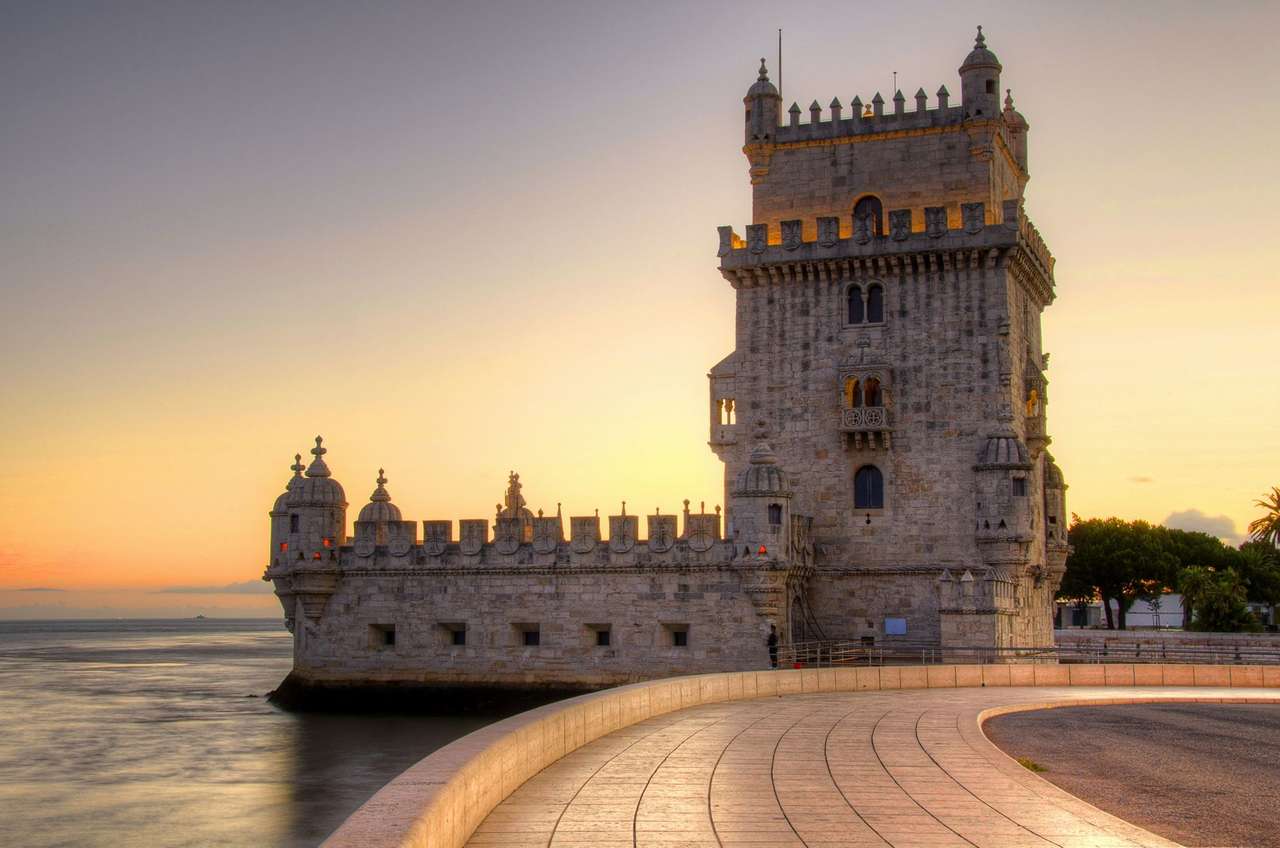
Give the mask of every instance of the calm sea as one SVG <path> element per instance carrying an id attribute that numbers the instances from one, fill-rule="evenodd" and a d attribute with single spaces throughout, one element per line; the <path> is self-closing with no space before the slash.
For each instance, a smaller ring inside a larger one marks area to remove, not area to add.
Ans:
<path id="1" fill-rule="evenodd" d="M 314 846 L 387 781 L 430 752 L 488 722 L 485 718 L 292 714 L 276 709 L 263 697 L 288 674 L 292 639 L 279 622 L 250 620 L 0 622 L 0 846 L 114 846 Z"/>

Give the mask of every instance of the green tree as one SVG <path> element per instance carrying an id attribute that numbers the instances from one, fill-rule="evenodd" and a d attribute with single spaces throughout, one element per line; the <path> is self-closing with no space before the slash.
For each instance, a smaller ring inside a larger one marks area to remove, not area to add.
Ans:
<path id="1" fill-rule="evenodd" d="M 1267 604 L 1271 609 L 1271 622 L 1276 624 L 1276 607 L 1280 602 L 1280 553 L 1267 542 L 1251 541 L 1243 543 L 1237 553 L 1235 566 L 1247 585 L 1248 600 Z"/>
<path id="2" fill-rule="evenodd" d="M 1064 585 L 1070 585 L 1075 592 L 1091 586 L 1103 603 L 1109 629 L 1126 629 L 1126 614 L 1136 600 L 1157 595 L 1172 582 L 1178 560 L 1171 550 L 1163 529 L 1142 521 L 1126 522 L 1118 518 L 1082 520 L 1074 514 L 1068 537 L 1073 550 L 1068 559 Z M 1117 603 L 1114 616 L 1110 604 L 1113 599 Z"/>
<path id="3" fill-rule="evenodd" d="M 1179 583 L 1182 588 L 1184 599 L 1189 597 L 1197 613 L 1190 629 L 1213 632 L 1229 632 L 1256 631 L 1260 629 L 1257 619 L 1248 609 L 1246 584 L 1237 571 L 1232 568 L 1216 571 L 1203 566 L 1194 566 L 1182 570 L 1179 575 Z"/>
<path id="4" fill-rule="evenodd" d="M 1238 564 L 1238 552 L 1223 543 L 1220 539 L 1203 532 L 1164 528 L 1163 532 L 1168 551 L 1176 562 L 1174 573 L 1168 583 L 1181 593 L 1183 600 L 1183 629 L 1190 629 L 1194 616 L 1194 592 L 1189 596 L 1182 584 L 1182 575 L 1187 569 L 1198 568 L 1216 571 Z"/>
<path id="5" fill-rule="evenodd" d="M 1264 515 L 1250 523 L 1248 529 L 1252 540 L 1259 542 L 1269 543 L 1273 550 L 1280 546 L 1280 487 L 1273 487 L 1270 493 L 1254 503 L 1265 511 Z"/>

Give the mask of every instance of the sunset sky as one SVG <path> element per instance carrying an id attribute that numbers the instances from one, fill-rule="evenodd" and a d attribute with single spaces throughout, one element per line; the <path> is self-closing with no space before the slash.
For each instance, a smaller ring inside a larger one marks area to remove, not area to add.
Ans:
<path id="1" fill-rule="evenodd" d="M 1259 496 L 1280 481 L 1280 393 L 1275 371 L 1280 305 L 1280 170 L 1273 165 L 1280 129 L 1277 3 L 842 3 L 30 3 L 9 5 L 0 32 L 0 570 L 0 616 L 280 614 L 264 583 L 268 509 L 318 432 L 355 515 L 382 465 L 406 519 L 489 517 L 513 468 L 533 509 L 677 511 L 683 498 L 720 502 L 722 468 L 707 447 L 707 370 L 733 348 L 733 292 L 716 271 L 716 225 L 750 223 L 750 193 L 741 135 L 742 97 L 784 27 L 783 106 L 894 93 L 959 89 L 958 70 L 981 23 L 1031 131 L 1027 210 L 1056 256 L 1058 301 L 1045 313 L 1045 349 L 1051 353 L 1049 422 L 1074 513 L 1165 521 L 1238 540 Z"/>

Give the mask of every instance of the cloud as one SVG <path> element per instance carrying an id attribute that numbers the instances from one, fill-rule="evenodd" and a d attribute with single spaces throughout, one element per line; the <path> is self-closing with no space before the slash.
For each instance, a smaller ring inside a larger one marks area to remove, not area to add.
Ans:
<path id="1" fill-rule="evenodd" d="M 1237 531 L 1234 521 L 1226 515 L 1211 516 L 1195 508 L 1171 513 L 1162 523 L 1167 527 L 1182 530 L 1203 532 L 1234 545 L 1238 544 L 1244 540 L 1243 535 Z"/>
<path id="2" fill-rule="evenodd" d="M 179 586 L 156 590 L 155 594 L 271 594 L 274 590 L 272 584 L 259 580 L 249 580 L 229 584 L 222 586 Z"/>
<path id="3" fill-rule="evenodd" d="M 64 592 L 68 590 L 59 588 L 41 587 L 23 587 L 9 590 L 9 591 L 24 592 Z"/>
<path id="4" fill-rule="evenodd" d="M 1146 484 L 1154 482 L 1153 478 L 1149 476 L 1134 476 L 1129 478 L 1129 481 L 1138 484 Z"/>

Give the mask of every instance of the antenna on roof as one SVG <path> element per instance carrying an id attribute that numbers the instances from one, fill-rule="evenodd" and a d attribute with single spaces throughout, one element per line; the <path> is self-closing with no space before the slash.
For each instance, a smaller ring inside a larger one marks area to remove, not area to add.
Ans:
<path id="1" fill-rule="evenodd" d="M 778 28 L 778 59 L 777 63 L 778 83 L 778 91 L 780 98 L 782 94 L 782 28 Z"/>

